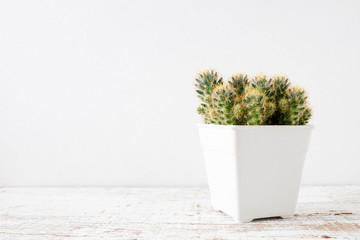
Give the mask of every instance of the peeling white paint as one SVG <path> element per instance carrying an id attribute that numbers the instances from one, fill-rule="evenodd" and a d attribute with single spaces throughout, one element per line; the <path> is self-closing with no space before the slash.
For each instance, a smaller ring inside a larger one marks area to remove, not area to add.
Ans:
<path id="1" fill-rule="evenodd" d="M 319 239 L 331 238 L 342 239 L 360 239 L 360 186 L 340 187 L 303 187 L 300 192 L 297 214 L 288 219 L 277 218 L 258 220 L 244 224 L 236 224 L 227 215 L 213 210 L 210 206 L 208 189 L 204 188 L 0 188 L 0 240 L 57 239 L 213 239 L 296 239 L 300 238 Z"/>

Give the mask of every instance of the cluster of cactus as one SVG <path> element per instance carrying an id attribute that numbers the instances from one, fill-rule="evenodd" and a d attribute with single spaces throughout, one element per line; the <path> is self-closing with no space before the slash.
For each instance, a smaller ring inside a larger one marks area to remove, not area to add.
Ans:
<path id="1" fill-rule="evenodd" d="M 260 74 L 250 79 L 246 74 L 237 73 L 232 75 L 226 83 L 217 71 L 211 69 L 199 72 L 196 76 L 195 81 L 196 92 L 200 100 L 200 105 L 197 110 L 199 114 L 203 117 L 204 123 L 208 124 L 231 125 L 303 125 L 307 123 L 311 117 L 312 113 L 311 108 L 307 102 L 307 95 L 305 89 L 295 86 L 291 86 L 288 78 L 282 75 L 276 75 L 268 79 L 265 75 Z"/>

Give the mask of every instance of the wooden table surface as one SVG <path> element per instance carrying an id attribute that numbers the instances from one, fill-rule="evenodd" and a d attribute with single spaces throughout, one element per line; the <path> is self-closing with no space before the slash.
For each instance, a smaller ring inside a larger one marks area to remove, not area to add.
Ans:
<path id="1" fill-rule="evenodd" d="M 0 188 L 0 240 L 55 239 L 191 239 L 284 239 L 360 239 L 360 186 L 332 186 L 328 187 L 302 187 L 300 193 L 297 213 L 290 219 L 277 218 L 256 220 L 250 223 L 240 224 L 234 223 L 230 217 L 211 208 L 209 200 L 209 193 L 207 188 Z"/>

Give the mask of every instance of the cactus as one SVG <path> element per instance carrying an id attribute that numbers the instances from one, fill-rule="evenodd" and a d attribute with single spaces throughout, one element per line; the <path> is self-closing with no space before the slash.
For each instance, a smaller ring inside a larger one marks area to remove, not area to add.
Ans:
<path id="1" fill-rule="evenodd" d="M 281 114 L 279 110 L 279 102 L 284 96 L 286 91 L 289 87 L 290 85 L 289 81 L 287 77 L 282 75 L 275 75 L 270 78 L 269 82 L 269 86 L 271 90 L 272 93 L 273 91 L 273 100 L 276 105 L 276 109 L 274 113 L 270 119 L 269 118 L 268 124 L 284 124 L 282 117 L 281 119 Z"/>
<path id="2" fill-rule="evenodd" d="M 214 108 L 218 117 L 217 122 L 222 125 L 236 125 L 237 121 L 233 113 L 233 108 L 235 101 L 237 95 L 234 88 L 228 83 L 224 83 L 219 85 L 213 90 L 212 97 L 212 105 Z"/>
<path id="3" fill-rule="evenodd" d="M 298 125 L 303 125 L 307 124 L 310 119 L 312 115 L 312 109 L 309 104 L 306 104 L 303 111 L 302 112 L 299 117 L 299 120 Z"/>
<path id="4" fill-rule="evenodd" d="M 248 87 L 246 91 L 244 96 L 243 103 L 245 108 L 245 112 L 246 124 L 251 125 L 264 125 L 272 114 L 274 113 L 276 107 L 275 103 L 271 102 L 267 97 L 265 93 L 257 88 L 252 87 Z"/>
<path id="5" fill-rule="evenodd" d="M 196 75 L 195 80 L 195 86 L 198 97 L 200 100 L 200 105 L 197 110 L 199 114 L 203 117 L 205 123 L 216 123 L 211 115 L 212 105 L 211 96 L 214 89 L 223 82 L 222 77 L 215 70 L 211 69 L 206 69 L 202 71 L 201 71 Z"/>
<path id="6" fill-rule="evenodd" d="M 306 124 L 311 117 L 312 113 L 311 107 L 307 104 L 307 96 L 306 92 L 303 88 L 295 86 L 296 87 L 291 87 L 287 89 L 285 93 L 283 98 L 279 102 L 279 107 L 283 124 L 288 125 L 302 125 Z"/>
<path id="7" fill-rule="evenodd" d="M 280 99 L 284 97 L 286 91 L 289 87 L 290 84 L 288 78 L 285 76 L 279 74 L 272 77 L 271 77 L 269 82 L 272 89 L 271 91 L 274 92 L 274 98 L 275 102 L 279 102 Z"/>
<path id="8" fill-rule="evenodd" d="M 258 74 L 254 76 L 254 77 L 251 81 L 251 86 L 258 89 L 264 93 L 269 100 L 269 101 L 273 101 L 274 99 L 274 90 L 271 86 L 270 81 L 268 81 L 266 75 L 262 74 Z"/>
<path id="9" fill-rule="evenodd" d="M 269 120 L 273 115 L 276 111 L 276 103 L 274 102 L 272 102 L 268 100 L 266 103 L 266 111 L 265 111 L 267 122 L 269 122 Z"/>
<path id="10" fill-rule="evenodd" d="M 241 97 L 244 93 L 246 87 L 249 84 L 248 77 L 246 74 L 238 73 L 236 73 L 232 75 L 229 81 L 229 83 L 233 88 L 238 96 Z M 240 102 L 241 99 L 236 99 L 236 102 Z"/>
<path id="11" fill-rule="evenodd" d="M 266 76 L 262 74 L 257 75 L 249 81 L 248 75 L 238 73 L 234 74 L 230 77 L 229 81 L 224 83 L 222 77 L 214 70 L 204 70 L 196 75 L 195 84 L 197 94 L 200 100 L 200 105 L 197 109 L 198 113 L 202 116 L 205 123 L 210 124 L 233 125 L 303 125 L 307 123 L 312 116 L 312 112 L 311 108 L 307 102 L 307 95 L 305 90 L 299 87 L 292 87 L 287 77 L 280 75 L 275 75 L 268 80 Z"/>
<path id="12" fill-rule="evenodd" d="M 240 125 L 245 125 L 246 123 L 246 110 L 244 105 L 241 101 L 240 103 L 235 104 L 232 110 L 237 123 Z"/>

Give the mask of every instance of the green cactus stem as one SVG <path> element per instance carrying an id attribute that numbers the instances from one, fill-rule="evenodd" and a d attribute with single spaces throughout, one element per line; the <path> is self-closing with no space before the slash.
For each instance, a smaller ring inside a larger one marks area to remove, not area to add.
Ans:
<path id="1" fill-rule="evenodd" d="M 271 77 L 269 81 L 269 84 L 272 89 L 271 91 L 274 92 L 274 98 L 275 102 L 279 102 L 280 99 L 284 97 L 286 90 L 289 88 L 290 84 L 288 79 L 286 76 L 278 74 Z"/>
<path id="2" fill-rule="evenodd" d="M 200 105 L 197 110 L 199 114 L 203 117 L 205 123 L 210 124 L 208 123 L 213 123 L 217 122 L 213 120 L 211 114 L 210 114 L 212 107 L 212 105 L 211 96 L 214 89 L 223 82 L 222 77 L 215 70 L 211 69 L 207 69 L 202 71 L 201 71 L 196 75 L 195 80 L 195 88 L 197 95 L 200 100 Z"/>
<path id="3" fill-rule="evenodd" d="M 240 103 L 235 104 L 232 110 L 235 118 L 236 119 L 238 124 L 241 125 L 245 125 L 246 123 L 246 117 L 245 119 L 246 114 L 246 110 L 244 105 L 241 101 Z"/>
<path id="4" fill-rule="evenodd" d="M 271 77 L 269 81 L 269 85 L 271 90 L 274 94 L 273 97 L 273 101 L 274 101 L 276 105 L 276 109 L 274 113 L 270 119 L 269 119 L 267 124 L 271 125 L 272 124 L 284 124 L 283 121 L 281 113 L 279 109 L 279 102 L 285 95 L 286 90 L 288 89 L 290 85 L 289 81 L 287 77 L 279 74 L 280 75 L 275 75 Z"/>
<path id="5" fill-rule="evenodd" d="M 264 93 L 258 89 L 254 87 L 250 87 L 246 89 L 246 90 L 243 101 L 246 113 L 246 124 L 249 125 L 261 125 L 265 123 L 266 119 L 266 97 Z"/>
<path id="6" fill-rule="evenodd" d="M 269 101 L 273 101 L 274 95 L 275 93 L 273 88 L 271 88 L 271 85 L 269 80 L 268 82 L 266 75 L 262 74 L 258 74 L 254 76 L 251 81 L 251 86 L 263 92 L 265 95 L 269 100 Z"/>
<path id="7" fill-rule="evenodd" d="M 218 117 L 217 122 L 218 124 L 225 125 L 236 125 L 237 121 L 233 113 L 233 107 L 235 102 L 236 94 L 235 89 L 228 83 L 224 83 L 220 85 L 219 85 L 213 90 L 212 97 L 212 105 L 216 111 Z"/>
<path id="8" fill-rule="evenodd" d="M 283 120 L 283 124 L 288 125 L 302 125 L 306 124 L 311 117 L 312 111 L 310 107 L 307 103 L 307 96 L 306 92 L 303 88 L 294 86 L 296 87 L 291 87 L 287 89 L 283 98 L 279 102 L 279 108 L 281 113 L 281 117 Z"/>
<path id="9" fill-rule="evenodd" d="M 310 119 L 312 116 L 312 108 L 307 104 L 306 103 L 304 110 L 300 115 L 299 118 L 298 125 L 303 125 L 307 124 Z"/>
<path id="10" fill-rule="evenodd" d="M 270 121 L 269 120 L 273 115 L 276 111 L 276 105 L 275 103 L 268 100 L 267 99 L 266 105 L 266 109 L 265 113 L 267 121 L 266 122 Z"/>
<path id="11" fill-rule="evenodd" d="M 248 86 L 249 82 L 248 77 L 246 74 L 240 73 L 234 73 L 229 80 L 229 83 L 235 91 L 237 95 L 240 98 L 236 99 L 236 102 L 240 102 L 241 101 L 241 97 L 244 93 L 246 87 Z"/>

